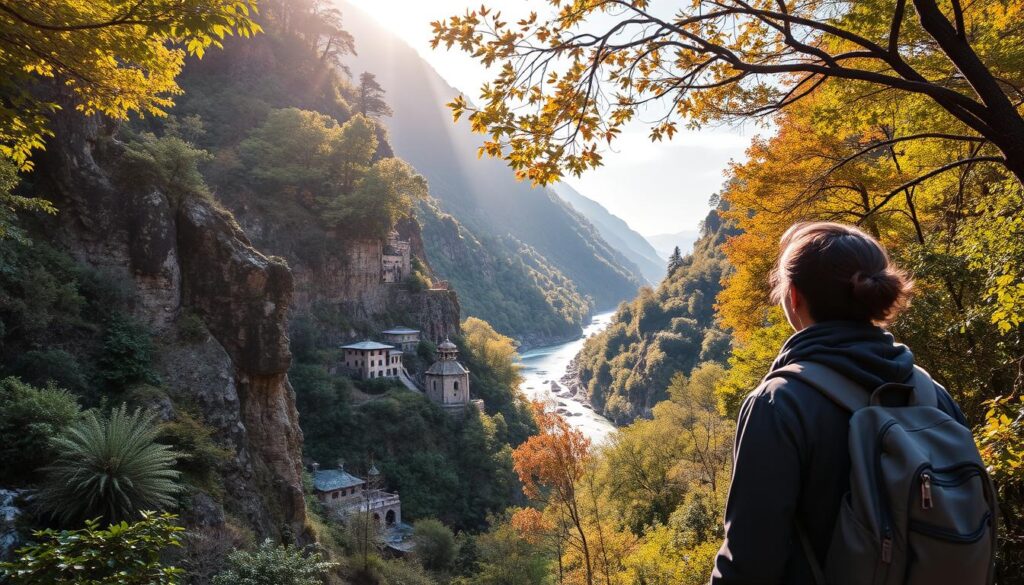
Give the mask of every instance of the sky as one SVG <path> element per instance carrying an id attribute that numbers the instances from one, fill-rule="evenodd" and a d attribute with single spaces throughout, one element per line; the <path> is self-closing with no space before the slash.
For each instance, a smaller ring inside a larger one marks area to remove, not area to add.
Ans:
<path id="1" fill-rule="evenodd" d="M 599 202 L 644 236 L 695 230 L 709 209 L 708 199 L 720 189 L 729 160 L 742 160 L 746 149 L 755 133 L 755 128 L 706 128 L 696 131 L 682 130 L 671 142 L 651 143 L 648 137 L 649 127 L 634 122 L 604 155 L 604 166 L 578 177 L 568 177 L 566 181 L 584 195 Z M 473 99 L 478 95 L 480 85 L 494 75 L 460 51 L 433 50 L 428 46 L 432 34 L 430 22 L 480 6 L 481 0 L 349 0 L 413 46 L 449 83 Z M 532 10 L 544 15 L 547 4 L 542 0 L 483 0 L 488 7 L 501 10 L 506 19 L 520 18 Z"/>

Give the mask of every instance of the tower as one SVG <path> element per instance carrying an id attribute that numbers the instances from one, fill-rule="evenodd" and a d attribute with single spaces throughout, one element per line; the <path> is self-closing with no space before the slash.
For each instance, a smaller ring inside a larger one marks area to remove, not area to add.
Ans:
<path id="1" fill-rule="evenodd" d="M 438 359 L 425 373 L 427 397 L 447 410 L 463 410 L 470 400 L 469 372 L 462 364 L 457 361 L 458 351 L 456 345 L 446 338 L 437 348 Z"/>

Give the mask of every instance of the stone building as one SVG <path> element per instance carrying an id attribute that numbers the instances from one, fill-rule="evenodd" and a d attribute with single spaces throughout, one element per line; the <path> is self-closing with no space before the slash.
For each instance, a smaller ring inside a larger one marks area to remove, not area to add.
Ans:
<path id="1" fill-rule="evenodd" d="M 397 493 L 390 493 L 376 487 L 380 479 L 379 471 L 374 466 L 369 470 L 367 479 L 359 478 L 345 471 L 343 464 L 339 463 L 336 469 L 319 470 L 315 463 L 313 467 L 313 486 L 315 495 L 328 511 L 337 517 L 342 518 L 359 513 L 370 513 L 375 521 L 385 528 L 401 524 L 401 507 L 400 498 Z"/>
<path id="2" fill-rule="evenodd" d="M 399 239 L 398 233 L 393 231 L 389 235 L 383 246 L 381 258 L 381 264 L 382 282 L 387 283 L 402 283 L 411 273 L 411 247 L 410 242 Z"/>
<path id="3" fill-rule="evenodd" d="M 438 359 L 424 374 L 427 397 L 447 410 L 463 410 L 470 401 L 469 372 L 462 364 L 457 361 L 458 351 L 456 345 L 447 339 L 437 346 Z"/>
<path id="4" fill-rule="evenodd" d="M 402 326 L 398 326 L 382 332 L 382 336 L 385 342 L 400 348 L 406 353 L 415 353 L 420 340 L 420 331 Z"/>
<path id="5" fill-rule="evenodd" d="M 341 365 L 347 371 L 358 378 L 366 380 L 381 378 L 396 378 L 400 376 L 402 365 L 401 361 L 402 351 L 390 345 L 367 340 L 352 344 L 344 345 L 340 348 L 344 351 Z"/>

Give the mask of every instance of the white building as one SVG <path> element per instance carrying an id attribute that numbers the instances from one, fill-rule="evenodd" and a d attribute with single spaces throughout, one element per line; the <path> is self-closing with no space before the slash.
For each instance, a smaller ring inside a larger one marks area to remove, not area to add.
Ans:
<path id="1" fill-rule="evenodd" d="M 344 353 L 342 360 L 342 366 L 357 377 L 365 380 L 389 377 L 395 378 L 399 377 L 402 366 L 401 359 L 402 351 L 393 346 L 372 341 L 362 341 L 357 343 L 345 345 L 341 347 Z"/>
<path id="2" fill-rule="evenodd" d="M 385 342 L 401 348 L 405 353 L 415 353 L 420 340 L 420 331 L 402 326 L 396 326 L 396 327 L 383 331 L 382 336 Z"/>

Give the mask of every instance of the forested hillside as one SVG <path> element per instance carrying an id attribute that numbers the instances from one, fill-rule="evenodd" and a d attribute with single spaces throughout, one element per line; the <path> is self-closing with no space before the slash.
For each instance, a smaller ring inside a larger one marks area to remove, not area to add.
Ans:
<path id="1" fill-rule="evenodd" d="M 583 316 L 595 309 L 607 308 L 633 296 L 644 278 L 637 266 L 604 240 L 597 229 L 547 189 L 531 188 L 529 182 L 520 182 L 498 161 L 476 157 L 476 142 L 466 124 L 453 125 L 444 104 L 458 94 L 412 48 L 355 7 L 341 3 L 347 26 L 363 49 L 349 63 L 354 70 L 375 72 L 382 87 L 387 91 L 393 114 L 388 123 L 393 149 L 427 178 L 441 211 L 455 218 L 472 240 L 484 242 L 488 250 L 470 263 L 435 267 L 440 277 L 463 284 L 464 312 L 496 324 L 501 332 L 521 338 L 539 338 L 532 329 L 537 322 L 537 332 L 553 332 L 556 339 L 579 331 Z M 479 292 L 490 288 L 470 284 L 477 274 L 469 268 L 495 261 L 508 268 L 503 281 L 515 290 L 536 289 L 550 307 L 535 312 L 531 301 L 539 296 L 530 291 L 521 306 L 514 295 L 501 300 Z M 429 233 L 436 222 L 424 221 L 426 241 L 442 243 L 445 233 Z M 531 258 L 526 271 L 516 267 L 524 253 Z M 532 316 L 527 321 L 519 318 L 526 313 Z"/>
<path id="2" fill-rule="evenodd" d="M 594 407 L 616 422 L 627 423 L 640 416 L 649 416 L 653 407 L 668 397 L 667 390 L 670 381 L 677 373 L 687 375 L 701 362 L 725 363 L 730 351 L 730 338 L 717 321 L 714 303 L 729 265 L 723 249 L 726 240 L 737 233 L 731 222 L 722 220 L 721 209 L 711 211 L 704 221 L 692 254 L 670 262 L 666 276 L 656 288 L 645 287 L 635 299 L 620 305 L 611 325 L 604 331 L 588 339 L 574 363 L 574 379 Z"/>
<path id="3" fill-rule="evenodd" d="M 551 190 L 591 222 L 613 249 L 617 250 L 636 266 L 649 284 L 657 284 L 664 276 L 664 262 L 650 242 L 630 227 L 625 221 L 609 212 L 604 206 L 580 193 L 568 184 L 563 182 L 552 186 Z"/>

